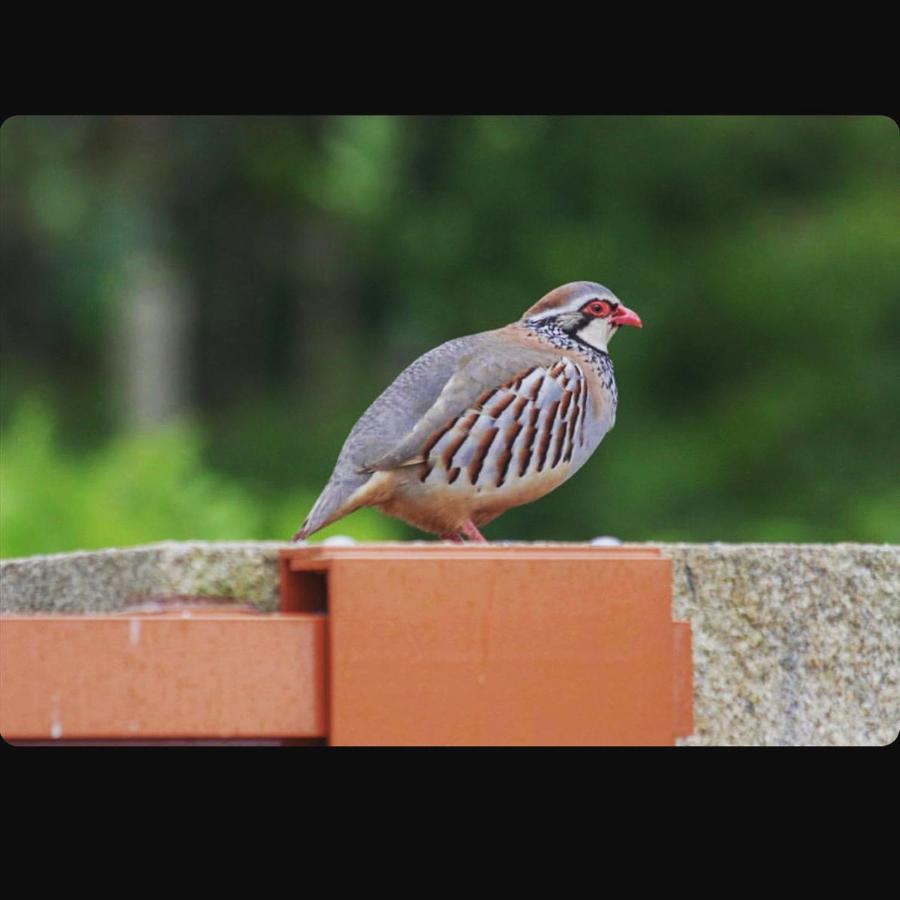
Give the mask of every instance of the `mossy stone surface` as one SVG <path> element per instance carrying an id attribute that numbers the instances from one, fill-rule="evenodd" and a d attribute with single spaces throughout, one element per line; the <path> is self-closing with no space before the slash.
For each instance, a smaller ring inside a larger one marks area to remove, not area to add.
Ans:
<path id="1" fill-rule="evenodd" d="M 278 550 L 290 544 L 277 542 L 166 542 L 130 548 L 31 557 L 0 562 L 0 610 L 5 613 L 71 613 L 102 614 L 121 611 L 152 598 L 176 595 L 205 596 L 251 604 L 261 611 L 274 611 L 277 605 L 279 584 Z"/>

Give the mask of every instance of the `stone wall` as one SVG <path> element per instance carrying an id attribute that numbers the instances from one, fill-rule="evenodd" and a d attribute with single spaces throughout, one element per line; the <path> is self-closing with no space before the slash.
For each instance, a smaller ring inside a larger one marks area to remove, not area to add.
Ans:
<path id="1" fill-rule="evenodd" d="M 682 743 L 732 745 L 884 745 L 896 739 L 900 725 L 900 547 L 847 544 L 823 545 L 781 545 L 675 544 L 660 546 L 674 561 L 674 617 L 692 623 L 695 689 L 695 734 Z"/>
<path id="2" fill-rule="evenodd" d="M 900 547 L 892 545 L 661 544 L 674 563 L 673 615 L 677 621 L 691 621 L 694 641 L 695 734 L 679 743 L 689 745 L 885 745 L 896 739 L 900 725 Z M 0 563 L 0 610 L 5 613 L 106 613 L 149 604 L 166 595 L 202 595 L 251 603 L 263 612 L 276 608 L 278 588 L 278 550 L 287 544 L 273 543 L 165 543 L 142 547 L 11 560 Z"/>

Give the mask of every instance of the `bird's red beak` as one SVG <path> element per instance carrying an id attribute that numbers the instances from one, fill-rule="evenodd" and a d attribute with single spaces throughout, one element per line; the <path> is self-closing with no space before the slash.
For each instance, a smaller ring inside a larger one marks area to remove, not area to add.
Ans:
<path id="1" fill-rule="evenodd" d="M 613 314 L 611 318 L 612 323 L 616 325 L 626 325 L 641 328 L 642 324 L 641 320 L 637 314 L 623 305 L 620 304 Z"/>

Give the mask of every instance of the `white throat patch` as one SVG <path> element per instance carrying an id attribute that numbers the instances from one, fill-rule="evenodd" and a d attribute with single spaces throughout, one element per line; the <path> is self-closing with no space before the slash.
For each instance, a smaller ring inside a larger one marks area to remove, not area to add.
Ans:
<path id="1" fill-rule="evenodd" d="M 608 352 L 608 343 L 615 330 L 608 320 L 609 319 L 594 319 L 576 333 L 580 339 L 601 351 Z"/>

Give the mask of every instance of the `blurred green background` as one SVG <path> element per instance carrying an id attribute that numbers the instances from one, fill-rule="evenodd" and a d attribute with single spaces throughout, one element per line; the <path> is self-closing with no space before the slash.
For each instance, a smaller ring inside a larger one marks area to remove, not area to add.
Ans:
<path id="1" fill-rule="evenodd" d="M 589 539 L 725 541 L 899 541 L 900 535 L 898 388 L 900 381 L 900 204 L 897 125 L 883 117 L 16 117 L 0 127 L 2 302 L 0 409 L 0 553 L 3 557 L 174 539 L 287 539 L 305 517 L 356 418 L 406 364 L 443 340 L 504 325 L 559 283 L 582 279 L 602 282 L 642 316 L 644 330 L 624 329 L 611 345 L 620 395 L 618 423 L 589 463 L 564 486 L 537 503 L 511 511 L 484 530 L 489 539 Z M 370 539 L 427 537 L 373 510 L 363 510 L 321 532 Z"/>

